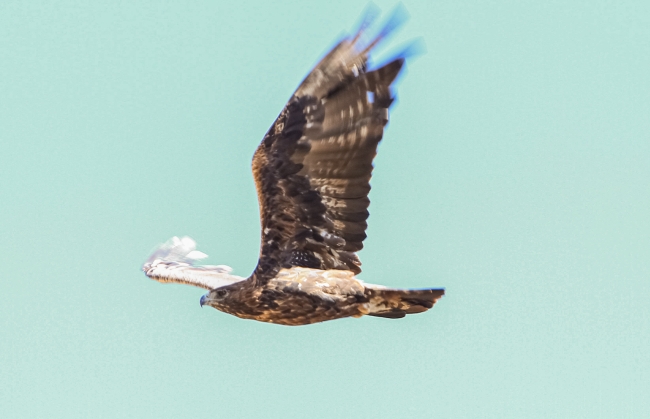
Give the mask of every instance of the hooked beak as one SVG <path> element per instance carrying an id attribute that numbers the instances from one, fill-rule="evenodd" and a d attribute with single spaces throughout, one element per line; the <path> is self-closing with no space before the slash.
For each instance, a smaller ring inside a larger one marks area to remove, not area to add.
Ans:
<path id="1" fill-rule="evenodd" d="M 203 295 L 200 300 L 200 305 L 202 308 L 205 303 L 206 305 L 207 298 L 207 294 L 205 295 Z"/>

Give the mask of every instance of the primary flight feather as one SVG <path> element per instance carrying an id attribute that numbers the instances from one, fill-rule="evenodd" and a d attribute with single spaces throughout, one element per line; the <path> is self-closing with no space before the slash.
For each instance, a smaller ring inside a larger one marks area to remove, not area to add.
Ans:
<path id="1" fill-rule="evenodd" d="M 373 316 L 395 318 L 428 310 L 444 295 L 444 289 L 400 290 L 365 283 L 355 277 L 361 270 L 361 263 L 357 255 L 366 236 L 372 163 L 388 119 L 388 110 L 394 99 L 390 88 L 404 64 L 404 57 L 397 58 L 374 70 L 367 69 L 369 55 L 378 42 L 383 39 L 394 25 L 389 24 L 372 40 L 365 36 L 371 19 L 365 19 L 355 36 L 344 38 L 320 61 L 299 86 L 265 136 L 254 154 L 252 168 L 259 200 L 262 233 L 259 263 L 249 278 L 231 275 L 228 266 L 195 266 L 195 261 L 207 256 L 197 250 L 191 238 L 173 238 L 155 251 L 143 266 L 145 275 L 160 282 L 185 283 L 210 290 L 199 302 L 241 318 L 286 325 L 302 325 L 347 317 Z"/>

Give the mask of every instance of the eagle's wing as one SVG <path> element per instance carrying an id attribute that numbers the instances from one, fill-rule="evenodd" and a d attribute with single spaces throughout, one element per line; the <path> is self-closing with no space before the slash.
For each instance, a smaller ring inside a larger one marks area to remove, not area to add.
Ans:
<path id="1" fill-rule="evenodd" d="M 321 60 L 300 85 L 266 135 L 254 155 L 252 167 L 259 199 L 262 230 L 260 257 L 254 276 L 257 282 L 265 282 L 282 268 L 297 266 L 320 269 L 342 269 L 359 273 L 361 262 L 356 254 L 361 248 L 365 235 L 372 162 L 388 118 L 388 109 L 393 101 L 390 87 L 402 67 L 404 59 L 398 58 L 375 70 L 367 71 L 367 63 L 370 50 L 392 29 L 389 25 L 375 39 L 364 42 L 365 23 L 355 36 L 344 39 Z"/>
<path id="2" fill-rule="evenodd" d="M 149 278 L 165 283 L 180 283 L 199 287 L 210 290 L 228 285 L 246 279 L 230 274 L 231 268 L 224 265 L 215 265 L 194 266 L 195 261 L 208 257 L 204 253 L 196 250 L 196 243 L 190 237 L 174 237 L 156 248 L 141 268 Z"/>

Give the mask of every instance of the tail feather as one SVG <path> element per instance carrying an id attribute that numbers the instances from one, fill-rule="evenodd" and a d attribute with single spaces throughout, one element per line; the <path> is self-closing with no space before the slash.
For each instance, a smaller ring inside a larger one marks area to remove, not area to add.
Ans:
<path id="1" fill-rule="evenodd" d="M 426 311 L 432 307 L 445 293 L 445 289 L 420 289 L 408 290 L 373 287 L 366 283 L 366 294 L 369 299 L 369 311 L 368 315 L 387 318 L 401 318 L 408 314 L 414 314 Z"/>

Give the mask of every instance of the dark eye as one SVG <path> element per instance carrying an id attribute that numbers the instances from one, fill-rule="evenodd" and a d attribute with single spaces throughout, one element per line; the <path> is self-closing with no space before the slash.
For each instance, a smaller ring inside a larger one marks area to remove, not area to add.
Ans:
<path id="1" fill-rule="evenodd" d="M 224 297 L 227 293 L 227 291 L 225 290 L 217 290 L 216 292 L 217 296 L 222 297 Z"/>

